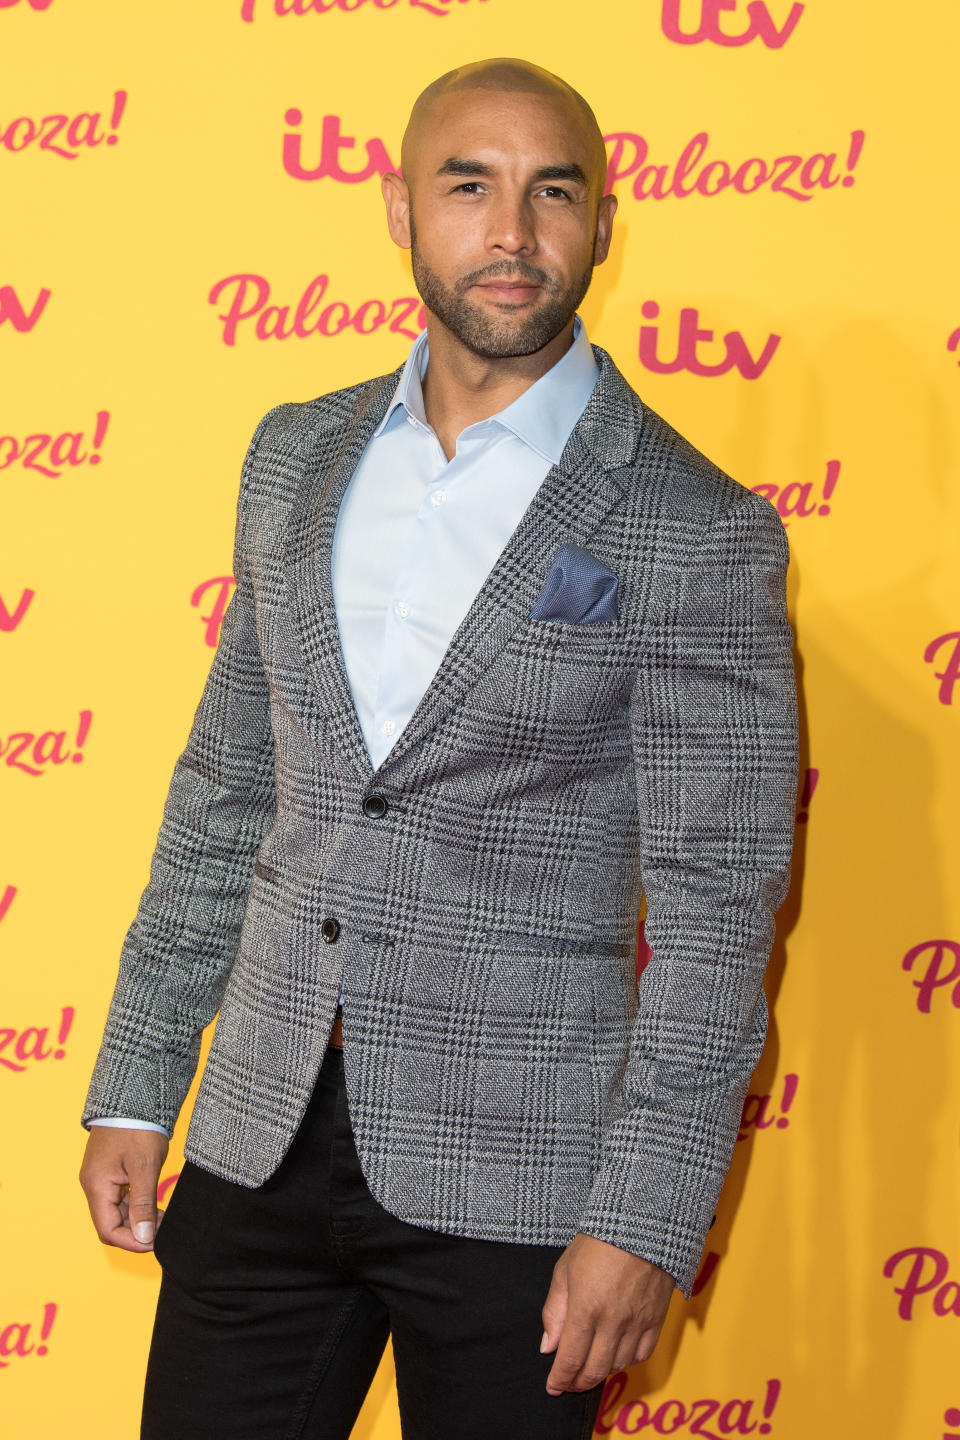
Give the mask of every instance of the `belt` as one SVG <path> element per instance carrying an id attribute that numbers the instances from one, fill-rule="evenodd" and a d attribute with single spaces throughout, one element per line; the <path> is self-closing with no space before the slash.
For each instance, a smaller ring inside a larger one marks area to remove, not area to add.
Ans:
<path id="1" fill-rule="evenodd" d="M 338 1007 L 331 1032 L 329 1037 L 328 1044 L 337 1048 L 342 1048 L 342 1008 Z"/>

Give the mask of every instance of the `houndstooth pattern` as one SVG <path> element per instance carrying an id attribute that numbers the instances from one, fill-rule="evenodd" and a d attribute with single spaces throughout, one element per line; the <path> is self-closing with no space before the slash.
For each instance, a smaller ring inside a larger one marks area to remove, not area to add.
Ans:
<path id="1" fill-rule="evenodd" d="M 774 507 L 721 472 L 640 401 L 603 350 L 594 346 L 601 375 L 583 416 L 477 595 L 412 717 L 379 770 L 370 764 L 344 670 L 330 580 L 330 553 L 339 500 L 396 384 L 396 374 L 270 412 L 258 425 L 242 471 L 234 563 L 237 586 L 185 748 L 175 767 L 147 885 L 123 945 L 118 979 L 83 1118 L 131 1114 L 172 1127 L 195 1072 L 202 1029 L 220 1012 L 185 1146 L 188 1159 L 232 1181 L 255 1187 L 275 1171 L 300 1121 L 322 1060 L 342 980 L 345 1077 L 357 1149 L 373 1195 L 405 1221 L 451 1233 L 512 1242 L 566 1244 L 579 1229 L 659 1263 L 688 1295 L 736 1138 L 744 1094 L 765 1040 L 766 1012 L 761 983 L 791 866 L 797 773 L 797 702 L 785 598 L 788 539 Z M 580 624 L 528 618 L 560 545 L 583 546 L 618 578 L 616 619 Z M 643 888 L 652 961 L 636 986 L 634 932 Z M 368 818 L 360 806 L 369 792 L 388 800 L 386 815 Z M 329 915 L 341 923 L 336 943 L 322 943 L 319 925 Z"/>

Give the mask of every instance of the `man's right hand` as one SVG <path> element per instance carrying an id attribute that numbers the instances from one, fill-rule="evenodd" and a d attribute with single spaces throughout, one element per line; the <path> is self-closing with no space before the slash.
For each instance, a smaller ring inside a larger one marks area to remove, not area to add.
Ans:
<path id="1" fill-rule="evenodd" d="M 91 1127 L 80 1172 L 80 1179 L 97 1233 L 103 1243 L 137 1253 L 144 1253 L 152 1250 L 155 1233 L 164 1213 L 157 1208 L 157 1188 L 161 1169 L 169 1147 L 169 1139 L 156 1131 L 99 1126 Z"/>

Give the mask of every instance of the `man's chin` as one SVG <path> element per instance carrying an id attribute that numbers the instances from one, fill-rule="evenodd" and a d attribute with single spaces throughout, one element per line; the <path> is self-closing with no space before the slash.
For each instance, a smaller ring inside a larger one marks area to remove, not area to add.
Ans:
<path id="1" fill-rule="evenodd" d="M 500 359 L 523 358 L 533 355 L 544 349 L 550 340 L 541 342 L 537 339 L 525 342 L 519 339 L 495 344 L 490 342 L 478 344 L 471 344 L 467 342 L 467 346 L 478 358 L 494 360 Z"/>
<path id="2" fill-rule="evenodd" d="M 508 314 L 497 314 L 495 319 L 478 316 L 469 323 L 464 323 L 457 316 L 457 323 L 451 325 L 448 320 L 443 321 L 458 340 L 480 358 L 491 359 L 521 358 L 535 354 L 550 344 L 569 322 L 569 316 L 558 325 L 549 321 L 536 323 L 528 313 L 513 318 Z"/>

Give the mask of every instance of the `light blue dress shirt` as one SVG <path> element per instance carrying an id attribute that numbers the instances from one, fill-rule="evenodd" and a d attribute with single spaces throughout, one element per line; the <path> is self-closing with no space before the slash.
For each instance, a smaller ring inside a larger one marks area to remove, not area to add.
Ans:
<path id="1" fill-rule="evenodd" d="M 495 415 L 466 427 L 458 437 L 455 455 L 448 461 L 425 415 L 421 383 L 430 357 L 426 331 L 414 343 L 389 409 L 365 449 L 341 503 L 333 541 L 331 575 L 340 639 L 351 692 L 372 765 L 378 769 L 402 732 L 435 673 L 451 639 L 547 473 L 558 460 L 597 380 L 598 369 L 582 323 L 575 321 L 575 339 L 560 361 L 516 400 Z"/>
<path id="2" fill-rule="evenodd" d="M 582 322 L 576 317 L 572 343 L 560 360 L 511 404 L 489 418 L 466 427 L 458 436 L 455 456 L 448 461 L 426 417 L 421 386 L 430 357 L 426 331 L 414 342 L 387 412 L 365 448 L 341 503 L 333 540 L 331 575 L 342 652 L 352 697 L 371 762 L 378 769 L 403 730 L 437 670 L 452 637 L 551 467 L 557 463 L 598 379 L 598 368 Z M 152 1122 L 106 1117 L 89 1123 L 164 1131 Z"/>

